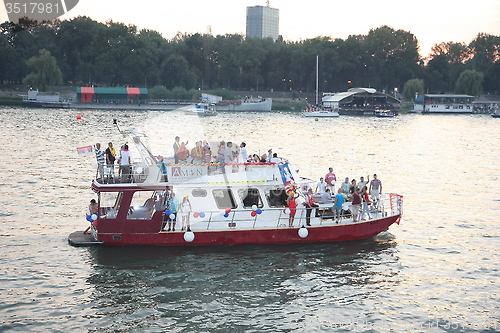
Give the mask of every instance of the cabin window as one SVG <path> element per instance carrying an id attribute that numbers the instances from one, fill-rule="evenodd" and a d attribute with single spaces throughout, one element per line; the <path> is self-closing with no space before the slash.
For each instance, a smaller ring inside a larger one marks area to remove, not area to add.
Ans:
<path id="1" fill-rule="evenodd" d="M 274 207 L 278 208 L 285 207 L 286 205 L 286 201 L 288 197 L 284 189 L 276 189 L 274 190 L 270 190 L 266 191 L 266 197 L 268 201 L 270 207 Z"/>
<path id="2" fill-rule="evenodd" d="M 219 209 L 229 208 L 233 209 L 237 208 L 237 204 L 236 203 L 231 189 L 216 189 L 212 191 L 213 196 Z"/>
<path id="3" fill-rule="evenodd" d="M 138 191 L 133 194 L 130 206 L 128 210 L 127 219 L 150 219 L 155 211 L 159 208 L 157 204 L 158 200 L 161 198 L 156 191 Z"/>
<path id="4" fill-rule="evenodd" d="M 193 197 L 206 197 L 207 195 L 207 191 L 204 189 L 193 189 L 192 192 L 191 191 Z"/>
<path id="5" fill-rule="evenodd" d="M 255 205 L 259 208 L 263 208 L 263 203 L 260 195 L 258 189 L 254 188 L 250 188 L 246 189 L 239 189 L 238 192 L 239 196 L 244 208 L 250 208 L 254 205 Z"/>
<path id="6" fill-rule="evenodd" d="M 99 196 L 99 208 L 100 206 L 99 215 L 99 219 L 115 219 L 119 211 L 123 195 L 123 192 L 101 192 Z"/>

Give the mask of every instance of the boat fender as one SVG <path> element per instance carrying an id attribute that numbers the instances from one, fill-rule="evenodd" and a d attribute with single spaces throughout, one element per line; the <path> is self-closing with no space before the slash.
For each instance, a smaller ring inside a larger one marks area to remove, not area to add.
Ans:
<path id="1" fill-rule="evenodd" d="M 306 238 L 308 235 L 308 229 L 303 226 L 298 230 L 298 235 L 302 238 Z"/>
<path id="2" fill-rule="evenodd" d="M 192 242 L 195 238 L 195 236 L 193 232 L 189 231 L 190 232 L 185 232 L 184 235 L 184 240 L 187 242 Z"/>

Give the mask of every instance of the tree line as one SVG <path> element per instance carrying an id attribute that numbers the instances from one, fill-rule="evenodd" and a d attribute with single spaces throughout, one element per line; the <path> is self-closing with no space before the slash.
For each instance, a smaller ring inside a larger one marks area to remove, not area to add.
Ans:
<path id="1" fill-rule="evenodd" d="M 53 56 L 60 71 L 59 83 L 78 86 L 130 86 L 147 87 L 162 86 L 169 90 L 179 87 L 186 89 L 220 89 L 237 90 L 314 92 L 316 88 L 316 56 L 319 56 L 319 92 L 344 91 L 352 87 L 371 87 L 388 92 L 397 87 L 410 100 L 416 92 L 440 93 L 451 92 L 476 94 L 485 93 L 500 94 L 500 37 L 480 32 L 471 43 L 446 42 L 435 44 L 427 57 L 420 57 L 418 40 L 412 33 L 383 26 L 372 29 L 365 35 L 351 35 L 347 39 L 320 37 L 298 41 L 247 38 L 239 34 L 214 35 L 208 34 L 178 34 L 169 41 L 156 31 L 146 29 L 138 30 L 136 26 L 110 21 L 100 23 L 88 17 L 79 17 L 69 20 L 54 20 L 40 24 L 28 20 L 15 24 L 7 22 L 1 24 L 0 55 L 0 83 L 21 84 L 37 67 L 36 57 Z"/>

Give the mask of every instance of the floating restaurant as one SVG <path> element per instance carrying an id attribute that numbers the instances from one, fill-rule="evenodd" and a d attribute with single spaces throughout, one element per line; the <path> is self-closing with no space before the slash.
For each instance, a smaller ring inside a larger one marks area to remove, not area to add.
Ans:
<path id="1" fill-rule="evenodd" d="M 381 112 L 389 112 L 395 114 L 399 113 L 401 101 L 395 97 L 385 93 L 376 91 L 376 89 L 370 88 L 350 88 L 347 92 L 333 93 L 325 93 L 322 99 L 323 107 L 330 108 L 334 111 L 336 111 L 341 115 L 375 115 Z"/>

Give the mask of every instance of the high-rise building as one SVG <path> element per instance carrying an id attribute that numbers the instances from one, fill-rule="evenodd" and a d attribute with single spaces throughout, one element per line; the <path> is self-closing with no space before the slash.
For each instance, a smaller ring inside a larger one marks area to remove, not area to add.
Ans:
<path id="1" fill-rule="evenodd" d="M 269 7 L 269 6 L 261 6 L 247 7 L 246 35 L 248 37 L 254 37 L 263 38 L 270 37 L 274 39 L 272 40 L 277 40 L 279 35 L 279 9 Z"/>

